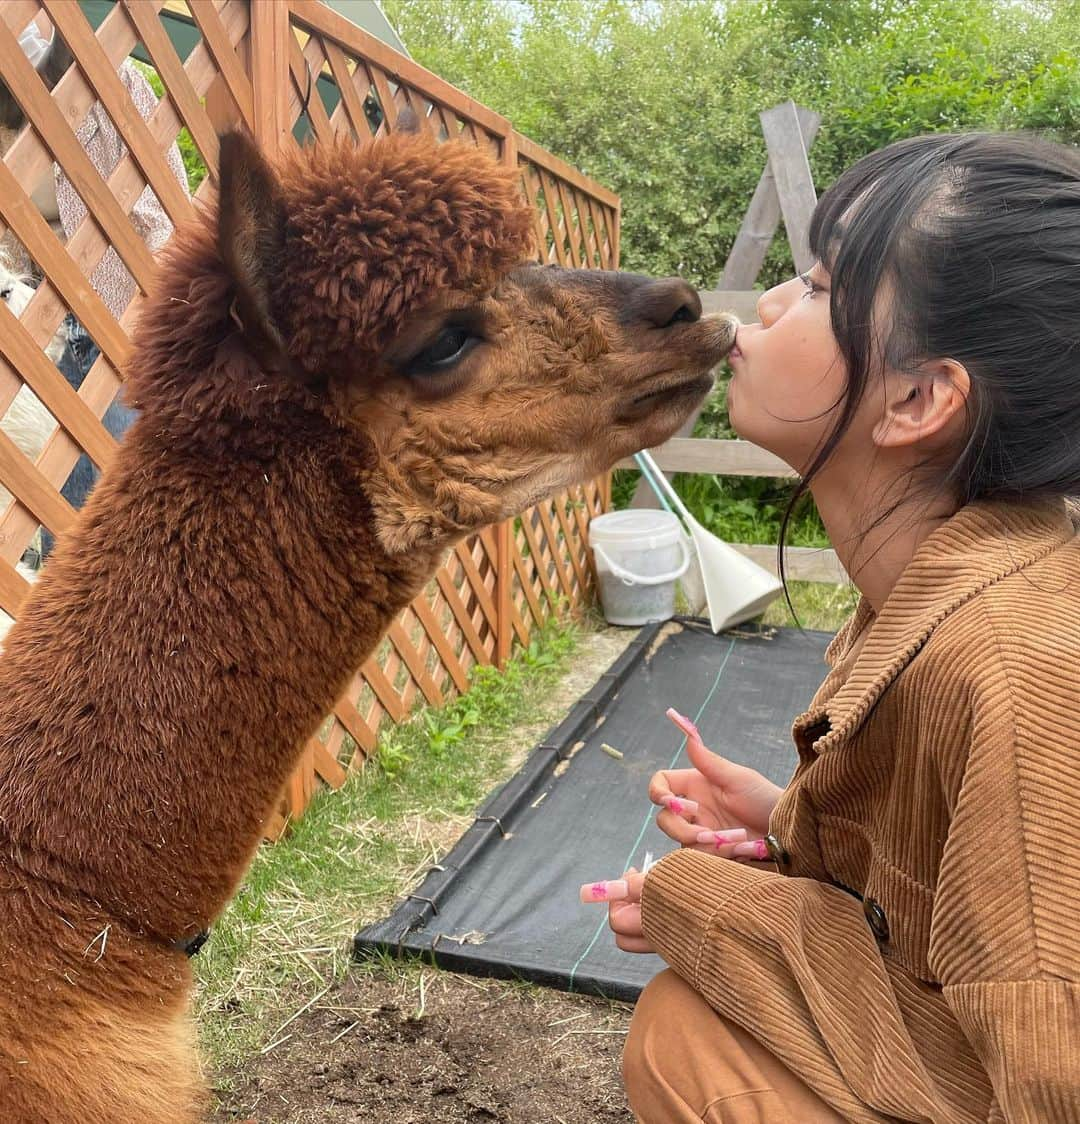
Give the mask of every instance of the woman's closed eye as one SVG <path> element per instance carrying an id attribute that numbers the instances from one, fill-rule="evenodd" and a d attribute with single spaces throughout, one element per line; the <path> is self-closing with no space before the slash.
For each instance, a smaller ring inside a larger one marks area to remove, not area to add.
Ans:
<path id="1" fill-rule="evenodd" d="M 827 292 L 827 289 L 812 278 L 809 272 L 798 275 L 800 279 L 806 287 L 806 292 L 803 294 L 805 298 L 811 299 L 815 293 L 823 292 Z"/>

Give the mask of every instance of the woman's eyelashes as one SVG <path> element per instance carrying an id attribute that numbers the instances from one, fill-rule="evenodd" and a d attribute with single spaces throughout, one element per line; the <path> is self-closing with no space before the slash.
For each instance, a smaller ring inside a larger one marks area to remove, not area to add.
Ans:
<path id="1" fill-rule="evenodd" d="M 800 279 L 806 287 L 806 291 L 803 296 L 811 300 L 815 293 L 828 291 L 813 279 L 809 272 L 798 275 Z"/>

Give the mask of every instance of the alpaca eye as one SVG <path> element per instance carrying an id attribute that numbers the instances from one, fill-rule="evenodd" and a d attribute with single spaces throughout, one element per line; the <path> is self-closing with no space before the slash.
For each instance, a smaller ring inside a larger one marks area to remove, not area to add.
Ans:
<path id="1" fill-rule="evenodd" d="M 432 343 L 412 358 L 407 365 L 407 373 L 420 374 L 445 370 L 457 363 L 480 340 L 468 328 L 461 326 L 451 326 L 443 329 Z"/>
<path id="2" fill-rule="evenodd" d="M 10 297 L 13 290 L 10 288 L 5 288 L 0 291 L 0 300 L 7 301 Z"/>

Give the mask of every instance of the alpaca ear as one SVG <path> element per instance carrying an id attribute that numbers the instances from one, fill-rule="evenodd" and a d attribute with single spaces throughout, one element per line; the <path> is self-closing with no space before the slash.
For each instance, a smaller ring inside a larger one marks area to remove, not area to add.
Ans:
<path id="1" fill-rule="evenodd" d="M 271 308 L 271 280 L 279 275 L 284 251 L 286 213 L 277 181 L 271 168 L 251 138 L 246 133 L 230 132 L 220 137 L 218 237 L 218 250 L 238 287 L 232 314 L 258 352 L 269 348 L 278 352 L 283 350 L 282 339 L 274 323 Z"/>
<path id="2" fill-rule="evenodd" d="M 421 134 L 421 124 L 418 116 L 411 105 L 406 105 L 397 115 L 394 132 L 401 134 L 416 135 Z"/>

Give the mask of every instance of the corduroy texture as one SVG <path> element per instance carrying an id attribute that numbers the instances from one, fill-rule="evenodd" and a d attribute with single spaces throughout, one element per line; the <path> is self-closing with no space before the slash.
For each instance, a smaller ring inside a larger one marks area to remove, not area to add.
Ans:
<path id="1" fill-rule="evenodd" d="M 800 761 L 770 825 L 791 859 L 782 872 L 748 867 L 688 850 L 673 853 L 650 871 L 643 894 L 643 929 L 661 955 L 721 1013 L 751 1032 L 826 1100 L 854 1121 L 1080 1122 L 1080 869 L 1080 689 L 1080 541 L 1062 503 L 1030 508 L 977 503 L 964 509 L 924 542 L 877 618 L 864 604 L 830 649 L 831 673 L 793 731 Z M 866 913 L 878 904 L 889 932 L 875 936 Z"/>

